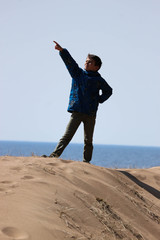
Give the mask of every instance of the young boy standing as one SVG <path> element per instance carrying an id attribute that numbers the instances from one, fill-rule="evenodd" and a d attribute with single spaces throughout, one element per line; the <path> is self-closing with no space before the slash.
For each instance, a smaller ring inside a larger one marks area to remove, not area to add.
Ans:
<path id="1" fill-rule="evenodd" d="M 59 53 L 67 68 L 72 78 L 72 83 L 68 108 L 68 112 L 72 113 L 64 135 L 60 140 L 53 153 L 51 153 L 49 157 L 59 157 L 62 153 L 65 148 L 69 143 L 74 135 L 82 121 L 84 125 L 84 142 L 83 161 L 88 163 L 91 161 L 93 148 L 93 135 L 96 117 L 96 113 L 98 108 L 99 103 L 102 103 L 108 99 L 112 94 L 112 89 L 107 83 L 101 76 L 98 72 L 102 64 L 101 59 L 97 56 L 88 54 L 85 64 L 84 70 L 80 68 L 67 50 L 61 47 L 58 43 L 54 41 L 55 45 L 55 49 L 59 51 Z M 100 96 L 100 89 L 103 92 Z M 45 154 L 41 157 L 47 157 Z"/>

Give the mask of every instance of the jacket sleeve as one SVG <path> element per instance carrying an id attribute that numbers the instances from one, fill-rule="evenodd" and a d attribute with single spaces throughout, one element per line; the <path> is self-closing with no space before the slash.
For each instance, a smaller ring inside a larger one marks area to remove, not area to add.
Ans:
<path id="1" fill-rule="evenodd" d="M 99 97 L 99 103 L 102 103 L 108 99 L 112 94 L 113 90 L 112 89 L 105 80 L 101 78 L 101 81 L 100 88 L 102 91 L 102 93 Z"/>
<path id="2" fill-rule="evenodd" d="M 70 54 L 67 49 L 63 49 L 63 50 L 59 52 L 59 53 L 67 68 L 72 78 L 76 78 L 80 73 L 82 69 L 80 68 L 79 67 L 75 60 L 74 60 Z"/>

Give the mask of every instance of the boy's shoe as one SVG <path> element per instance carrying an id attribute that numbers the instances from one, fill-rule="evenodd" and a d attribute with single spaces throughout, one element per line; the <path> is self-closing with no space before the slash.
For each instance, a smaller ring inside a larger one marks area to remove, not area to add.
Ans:
<path id="1" fill-rule="evenodd" d="M 84 160 L 82 161 L 85 163 L 91 164 L 89 163 L 91 162 Z"/>
<path id="2" fill-rule="evenodd" d="M 56 158 L 60 157 L 56 154 L 53 153 L 48 156 L 46 155 L 42 155 L 41 157 L 46 158 Z"/>
<path id="3" fill-rule="evenodd" d="M 47 155 L 42 155 L 41 157 L 45 158 L 49 157 Z"/>
<path id="4" fill-rule="evenodd" d="M 52 153 L 49 155 L 49 158 L 58 158 L 60 156 L 56 155 L 58 154 Z"/>
<path id="5" fill-rule="evenodd" d="M 45 155 L 45 154 L 40 157 L 48 158 L 52 158 L 53 157 L 58 158 L 59 156 L 57 154 L 53 153 L 52 152 L 49 156 Z"/>

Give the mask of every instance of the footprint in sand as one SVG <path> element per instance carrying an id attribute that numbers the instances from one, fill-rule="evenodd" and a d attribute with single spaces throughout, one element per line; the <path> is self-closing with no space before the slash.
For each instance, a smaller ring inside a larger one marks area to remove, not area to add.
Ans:
<path id="1" fill-rule="evenodd" d="M 23 177 L 20 179 L 27 180 L 34 179 L 34 177 L 32 176 L 27 175 Z"/>
<path id="2" fill-rule="evenodd" d="M 0 184 L 0 192 L 4 192 L 2 193 L 6 192 L 4 193 L 9 194 L 13 193 L 13 189 L 18 187 L 18 183 L 16 182 L 9 181 L 7 180 L 3 180 L 5 181 L 1 181 Z"/>
<path id="3" fill-rule="evenodd" d="M 53 166 L 57 166 L 59 164 L 55 163 L 48 163 L 45 165 Z"/>
<path id="4" fill-rule="evenodd" d="M 17 171 L 21 171 L 23 169 L 20 167 L 12 167 L 11 170 Z"/>
<path id="5" fill-rule="evenodd" d="M 6 190 L 4 188 L 0 188 L 0 192 L 2 192 Z"/>
<path id="6" fill-rule="evenodd" d="M 2 233 L 7 236 L 12 238 L 13 239 L 18 240 L 22 240 L 29 239 L 29 237 L 28 233 L 25 232 L 17 228 L 13 227 L 6 227 L 2 229 Z"/>
<path id="7" fill-rule="evenodd" d="M 1 181 L 0 183 L 5 184 L 9 184 L 13 182 L 6 180 L 5 181 Z"/>
<path id="8" fill-rule="evenodd" d="M 47 163 L 46 165 L 55 166 L 60 166 L 62 162 L 63 163 L 65 164 L 72 163 L 74 162 L 70 160 L 66 160 L 60 159 L 59 161 Z M 61 163 L 60 164 L 60 162 L 61 162 Z"/>
<path id="9" fill-rule="evenodd" d="M 60 159 L 61 162 L 66 164 L 70 163 L 74 163 L 73 162 L 72 160 L 66 160 Z"/>

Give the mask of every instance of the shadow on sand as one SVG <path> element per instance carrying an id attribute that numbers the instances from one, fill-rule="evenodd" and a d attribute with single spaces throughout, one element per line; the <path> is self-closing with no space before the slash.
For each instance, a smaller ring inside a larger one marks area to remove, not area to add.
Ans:
<path id="1" fill-rule="evenodd" d="M 144 183 L 137 179 L 136 177 L 125 171 L 118 171 L 122 173 L 138 185 L 147 191 L 155 197 L 159 199 L 160 199 L 160 191 L 159 191 L 156 189 L 152 187 L 151 186 Z"/>

